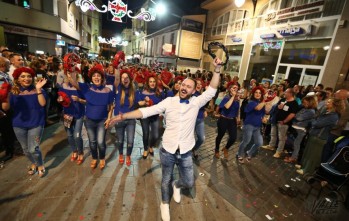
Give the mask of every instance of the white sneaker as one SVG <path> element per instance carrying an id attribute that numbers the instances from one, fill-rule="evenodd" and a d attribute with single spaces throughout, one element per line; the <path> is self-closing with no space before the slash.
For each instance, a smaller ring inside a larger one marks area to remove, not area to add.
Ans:
<path id="1" fill-rule="evenodd" d="M 165 221 L 170 221 L 170 215 L 169 204 L 163 203 L 161 202 L 160 206 L 161 216 L 162 220 Z"/>
<path id="2" fill-rule="evenodd" d="M 172 182 L 173 190 L 173 198 L 175 202 L 180 203 L 181 199 L 181 195 L 180 191 L 181 189 L 176 187 L 175 184 L 176 181 L 174 181 Z"/>

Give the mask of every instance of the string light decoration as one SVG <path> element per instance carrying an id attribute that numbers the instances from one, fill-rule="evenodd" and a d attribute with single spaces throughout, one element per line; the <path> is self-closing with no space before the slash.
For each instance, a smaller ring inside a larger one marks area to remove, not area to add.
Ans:
<path id="1" fill-rule="evenodd" d="M 88 10 L 95 11 L 102 13 L 106 13 L 109 12 L 113 15 L 112 21 L 121 23 L 122 21 L 123 23 L 122 18 L 126 16 L 132 19 L 137 19 L 147 21 L 145 22 L 154 21 L 156 18 L 156 14 L 155 10 L 151 8 L 148 11 L 142 7 L 139 13 L 135 15 L 132 15 L 135 13 L 131 10 L 127 10 L 127 4 L 125 4 L 122 0 L 118 0 L 108 1 L 108 5 L 102 5 L 99 9 L 93 2 L 93 0 L 76 0 L 75 2 L 76 6 L 80 8 L 83 12 L 87 12 Z"/>
<path id="2" fill-rule="evenodd" d="M 111 44 L 112 47 L 116 47 L 117 45 L 122 46 L 126 46 L 128 45 L 128 41 L 123 40 L 119 39 L 116 37 L 112 37 L 111 39 L 107 39 L 100 36 L 98 38 L 98 42 L 100 43 Z"/>

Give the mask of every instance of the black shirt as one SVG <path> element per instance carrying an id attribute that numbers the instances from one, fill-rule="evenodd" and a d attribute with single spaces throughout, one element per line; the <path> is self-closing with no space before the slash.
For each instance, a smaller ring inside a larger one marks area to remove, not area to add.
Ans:
<path id="1" fill-rule="evenodd" d="M 299 106 L 296 100 L 295 100 L 288 102 L 287 103 L 286 99 L 282 99 L 278 102 L 277 106 L 278 105 L 282 103 L 286 103 L 285 104 L 283 108 L 284 109 L 278 109 L 278 107 L 275 108 L 277 108 L 276 119 L 277 123 L 279 121 L 282 121 L 286 119 L 288 115 L 292 113 L 296 114 L 298 112 Z M 292 121 L 288 122 L 286 123 L 289 124 L 292 122 Z"/>

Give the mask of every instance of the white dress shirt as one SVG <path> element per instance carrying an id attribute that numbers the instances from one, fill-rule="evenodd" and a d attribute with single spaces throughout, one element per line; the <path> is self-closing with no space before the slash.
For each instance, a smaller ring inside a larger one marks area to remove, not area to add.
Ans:
<path id="1" fill-rule="evenodd" d="M 217 90 L 209 86 L 207 90 L 197 97 L 191 97 L 189 100 L 189 104 L 184 103 L 180 103 L 180 99 L 179 96 L 169 97 L 164 100 L 156 105 L 150 107 L 138 109 L 142 112 L 143 118 L 162 113 L 165 113 L 166 124 L 166 128 L 163 136 L 162 145 L 164 149 L 168 152 L 174 154 L 178 148 L 181 155 L 189 151 L 194 147 L 195 143 L 194 130 L 197 116 L 200 108 L 213 98 Z"/>

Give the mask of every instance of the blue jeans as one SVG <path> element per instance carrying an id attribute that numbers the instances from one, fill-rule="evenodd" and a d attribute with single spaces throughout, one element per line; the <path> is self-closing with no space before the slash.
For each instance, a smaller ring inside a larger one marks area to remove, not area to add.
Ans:
<path id="1" fill-rule="evenodd" d="M 81 134 L 83 123 L 83 117 L 82 117 L 78 119 L 74 119 L 70 127 L 70 128 L 65 127 L 65 131 L 67 132 L 68 139 L 68 142 L 73 152 L 77 152 L 79 154 L 83 154 L 83 140 L 81 136 Z"/>
<path id="2" fill-rule="evenodd" d="M 106 130 L 104 127 L 104 123 L 106 119 L 99 120 L 95 120 L 87 118 L 86 117 L 85 123 L 86 129 L 88 134 L 90 147 L 93 160 L 94 159 L 98 159 L 98 155 L 100 160 L 101 159 L 105 159 L 106 147 L 106 143 L 105 138 L 106 134 Z M 97 151 L 97 147 L 98 145 L 98 149 Z"/>
<path id="3" fill-rule="evenodd" d="M 44 128 L 43 126 L 37 126 L 39 127 L 31 128 L 23 128 L 15 127 L 13 128 L 16 136 L 24 152 L 24 153 L 31 162 L 31 163 L 36 165 L 37 166 L 41 166 L 44 164 L 41 151 L 39 147 L 41 140 Z"/>
<path id="4" fill-rule="evenodd" d="M 204 119 L 197 119 L 196 122 L 195 126 L 195 130 L 197 137 L 196 143 L 195 144 L 193 148 L 194 151 L 198 150 L 201 145 L 202 145 L 205 140 L 205 134 Z"/>
<path id="5" fill-rule="evenodd" d="M 298 158 L 298 154 L 301 146 L 301 143 L 306 134 L 306 132 L 305 131 L 300 129 L 296 129 L 297 133 L 297 136 L 295 140 L 294 141 L 294 146 L 292 156 L 292 158 L 296 159 Z"/>
<path id="6" fill-rule="evenodd" d="M 248 145 L 253 137 L 254 144 L 252 146 L 247 152 L 248 157 L 249 157 L 253 156 L 259 147 L 263 145 L 263 138 L 261 134 L 261 127 L 257 127 L 252 125 L 243 125 L 243 130 L 242 128 L 243 133 L 243 137 L 242 141 L 239 146 L 238 155 L 240 157 L 244 157 L 245 155 L 245 149 Z"/>
<path id="7" fill-rule="evenodd" d="M 143 119 L 140 120 L 142 128 L 143 136 L 143 142 L 144 150 L 147 151 L 149 147 L 154 147 L 159 137 L 159 116 L 157 115 L 155 116 L 153 116 Z"/>
<path id="8" fill-rule="evenodd" d="M 194 174 L 193 167 L 192 152 L 190 151 L 184 154 L 179 154 L 179 152 L 172 154 L 168 152 L 163 148 L 160 148 L 160 159 L 162 170 L 162 181 L 161 185 L 162 201 L 164 203 L 169 203 L 171 198 L 170 195 L 170 191 L 172 187 L 171 182 L 173 178 L 173 172 L 175 163 L 178 167 L 180 175 L 180 179 L 176 183 L 176 188 L 191 188 L 194 184 Z"/>
<path id="9" fill-rule="evenodd" d="M 119 154 L 123 154 L 123 148 L 124 138 L 125 130 L 127 134 L 127 156 L 130 156 L 132 152 L 133 148 L 135 131 L 136 120 L 132 119 L 129 119 L 118 123 L 115 125 L 116 133 L 116 148 L 118 148 L 119 152 Z"/>

